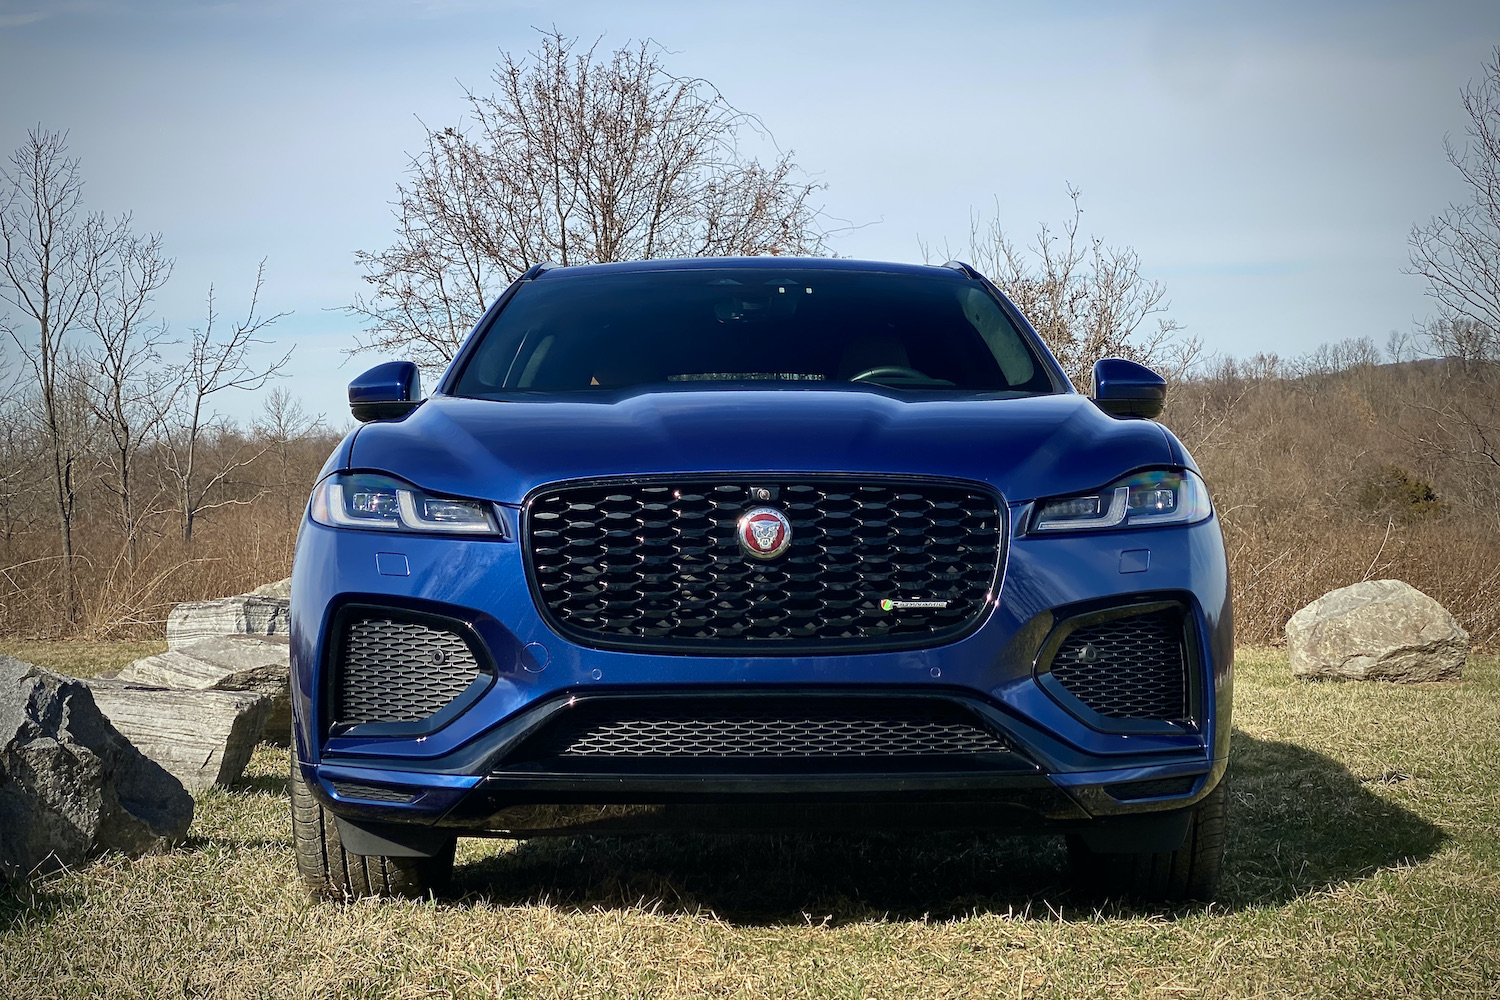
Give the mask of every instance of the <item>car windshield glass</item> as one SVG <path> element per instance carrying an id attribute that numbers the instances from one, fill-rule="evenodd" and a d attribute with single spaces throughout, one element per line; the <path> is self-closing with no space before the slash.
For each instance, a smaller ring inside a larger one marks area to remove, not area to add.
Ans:
<path id="1" fill-rule="evenodd" d="M 944 274 L 927 275 L 868 271 L 760 267 L 627 272 L 577 277 L 559 275 L 525 283 L 484 332 L 455 385 L 456 395 L 490 397 L 532 392 L 615 390 L 653 384 L 699 388 L 743 387 L 747 383 L 799 386 L 869 384 L 913 392 L 1034 394 L 1058 391 L 1038 356 L 996 301 L 979 283 Z"/>

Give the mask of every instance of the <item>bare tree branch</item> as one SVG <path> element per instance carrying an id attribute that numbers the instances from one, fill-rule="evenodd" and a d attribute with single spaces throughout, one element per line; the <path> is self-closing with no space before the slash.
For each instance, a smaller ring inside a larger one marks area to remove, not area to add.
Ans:
<path id="1" fill-rule="evenodd" d="M 554 30 L 523 60 L 506 53 L 493 73 L 494 94 L 467 93 L 470 125 L 427 130 L 425 149 L 413 158 L 395 204 L 397 239 L 387 250 L 355 254 L 372 292 L 347 308 L 367 323 L 367 338 L 357 350 L 400 351 L 429 368 L 445 364 L 497 293 L 535 263 L 585 264 L 624 260 L 709 255 L 816 254 L 826 252 L 819 211 L 810 201 L 820 186 L 803 180 L 788 152 L 768 165 L 740 153 L 739 140 L 746 127 L 761 131 L 758 121 L 734 108 L 705 80 L 670 75 L 653 43 L 630 44 L 605 57 Z"/>
<path id="2" fill-rule="evenodd" d="M 213 396 L 230 389 L 254 391 L 281 374 L 290 359 L 291 350 L 270 364 L 255 364 L 250 357 L 253 348 L 270 343 L 256 335 L 289 313 L 282 312 L 264 317 L 258 311 L 265 267 L 265 260 L 261 260 L 245 318 L 224 330 L 216 309 L 214 288 L 209 289 L 205 325 L 191 331 L 188 359 L 180 369 L 173 394 L 159 403 L 164 442 L 164 471 L 175 492 L 184 543 L 191 543 L 195 521 L 201 512 L 219 506 L 206 498 L 235 472 L 253 462 L 265 449 L 246 455 L 240 448 L 221 456 L 213 468 L 204 469 L 204 436 L 221 428 L 222 422 L 212 410 Z"/>
<path id="3" fill-rule="evenodd" d="M 972 216 L 967 252 L 971 264 L 990 277 L 1030 320 L 1079 390 L 1087 391 L 1093 363 L 1103 357 L 1122 357 L 1164 369 L 1169 376 L 1181 376 L 1201 353 L 1197 339 L 1179 337 L 1180 325 L 1166 317 L 1165 286 L 1144 277 L 1138 253 L 1131 247 L 1112 247 L 1095 238 L 1080 235 L 1082 211 L 1080 191 L 1067 188 L 1073 211 L 1059 231 L 1043 222 L 1033 242 L 1023 249 L 1016 246 L 1003 227 L 997 201 L 994 215 L 983 223 L 978 215 Z M 932 260 L 932 247 L 921 245 L 924 258 Z M 1143 323 L 1154 318 L 1155 329 L 1142 330 Z M 945 247 L 945 256 L 957 255 Z"/>
<path id="4" fill-rule="evenodd" d="M 67 157 L 66 133 L 46 132 L 37 126 L 9 159 L 9 167 L 0 169 L 0 300 L 24 317 L 25 331 L 7 323 L 4 329 L 18 349 L 37 386 L 37 417 L 47 441 L 54 503 L 62 551 L 65 613 L 71 622 L 78 614 L 73 568 L 73 530 L 78 488 L 78 464 L 84 458 L 88 428 L 77 403 L 78 384 L 67 373 L 78 357 L 69 347 L 70 334 L 81 324 L 100 274 L 116 257 L 128 230 L 128 218 L 110 224 L 100 215 L 81 216 L 82 180 L 77 159 Z"/>

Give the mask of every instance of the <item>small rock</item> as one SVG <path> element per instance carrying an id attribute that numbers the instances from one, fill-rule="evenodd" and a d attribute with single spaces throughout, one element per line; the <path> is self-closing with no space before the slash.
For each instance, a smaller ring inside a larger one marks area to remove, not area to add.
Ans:
<path id="1" fill-rule="evenodd" d="M 288 577 L 277 582 L 266 584 L 256 588 L 250 592 L 251 596 L 271 597 L 290 601 L 291 578 Z"/>
<path id="2" fill-rule="evenodd" d="M 85 683 L 0 655 L 0 876 L 17 877 L 77 864 L 98 853 L 114 850 L 136 855 L 183 841 L 192 820 L 194 802 L 177 779 L 140 753 L 105 719 Z"/>
<path id="3" fill-rule="evenodd" d="M 1457 679 L 1469 652 L 1470 636 L 1437 601 L 1400 580 L 1365 581 L 1327 594 L 1295 613 L 1285 627 L 1291 665 L 1295 676 L 1309 678 L 1383 680 L 1409 683 Z"/>
<path id="4" fill-rule="evenodd" d="M 247 691 L 176 690 L 132 684 L 117 680 L 94 680 L 88 682 L 98 707 L 113 725 L 137 749 L 172 775 L 191 793 L 216 785 L 227 785 L 241 776 L 261 735 L 270 706 L 270 698 Z"/>
<path id="5" fill-rule="evenodd" d="M 117 679 L 131 684 L 191 690 L 247 691 L 264 695 L 270 699 L 269 714 L 265 722 L 265 731 L 276 739 L 284 740 L 291 727 L 291 707 L 289 677 L 289 645 L 287 636 L 222 635 L 198 640 L 131 663 L 117 673 Z"/>
<path id="6" fill-rule="evenodd" d="M 270 635 L 284 635 L 288 634 L 289 600 L 251 594 L 213 600 L 178 604 L 169 612 L 166 630 L 169 649 L 175 649 L 200 640 L 216 636 L 242 634 L 265 636 Z"/>

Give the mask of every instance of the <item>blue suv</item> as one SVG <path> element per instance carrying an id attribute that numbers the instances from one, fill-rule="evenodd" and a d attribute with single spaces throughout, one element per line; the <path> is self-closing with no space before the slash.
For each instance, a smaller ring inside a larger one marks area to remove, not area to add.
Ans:
<path id="1" fill-rule="evenodd" d="M 1079 395 L 1022 314 L 973 268 L 755 257 L 532 268 L 495 301 L 426 400 L 414 364 L 384 363 L 350 385 L 351 409 L 363 423 L 338 446 L 319 476 L 298 539 L 292 585 L 292 805 L 299 871 L 317 894 L 342 896 L 439 892 L 453 868 L 455 838 L 686 829 L 961 828 L 1062 834 L 1086 890 L 1168 900 L 1209 897 L 1223 863 L 1232 680 L 1232 629 L 1225 552 L 1211 502 L 1193 460 L 1157 422 L 1166 386 L 1149 368 L 1114 358 L 1096 364 L 1092 399 Z"/>

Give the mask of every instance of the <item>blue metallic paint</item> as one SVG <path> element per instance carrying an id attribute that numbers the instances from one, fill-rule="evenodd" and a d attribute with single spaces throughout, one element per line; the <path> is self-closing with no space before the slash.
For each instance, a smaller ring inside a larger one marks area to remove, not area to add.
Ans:
<path id="1" fill-rule="evenodd" d="M 1225 555 L 1216 518 L 1188 526 L 1037 536 L 1023 533 L 1031 500 L 1092 490 L 1140 468 L 1196 466 L 1172 434 L 1150 421 L 1114 419 L 1074 392 L 1019 399 L 912 400 L 878 388 L 839 388 L 698 391 L 685 389 L 573 399 L 561 396 L 488 402 L 437 394 L 404 419 L 365 424 L 340 443 L 322 473 L 353 469 L 391 473 L 433 492 L 495 501 L 506 538 L 466 538 L 334 529 L 303 519 L 293 572 L 292 671 L 298 754 L 321 797 L 348 817 L 430 823 L 448 813 L 479 780 L 483 760 L 522 710 L 570 693 L 649 687 L 819 686 L 957 692 L 977 699 L 1052 780 L 1094 815 L 1179 807 L 1205 794 L 1222 773 L 1228 749 L 1232 684 L 1232 626 Z M 553 632 L 532 602 L 519 543 L 523 500 L 537 487 L 569 478 L 711 472 L 909 474 L 971 479 L 997 488 L 1009 503 L 1013 533 L 1000 587 L 984 624 L 965 639 L 928 649 L 827 656 L 724 657 L 609 651 L 578 646 Z M 349 602 L 372 602 L 447 613 L 472 623 L 494 660 L 496 680 L 471 706 L 442 728 L 418 739 L 345 734 L 321 740 L 320 662 L 333 613 Z M 1138 596 L 1182 600 L 1197 621 L 1205 699 L 1198 728 L 1122 735 L 1091 729 L 1045 692 L 1034 671 L 1036 655 L 1060 610 Z M 1206 773 L 1193 796 L 1168 801 L 1116 802 L 1097 788 L 1104 783 Z M 326 781 L 411 784 L 429 790 L 409 805 L 339 801 Z M 1122 553 L 1149 548 L 1146 568 L 1122 574 Z M 382 574 L 395 555 L 405 558 L 409 576 Z M 542 273 L 536 280 L 558 280 L 591 268 Z"/>

